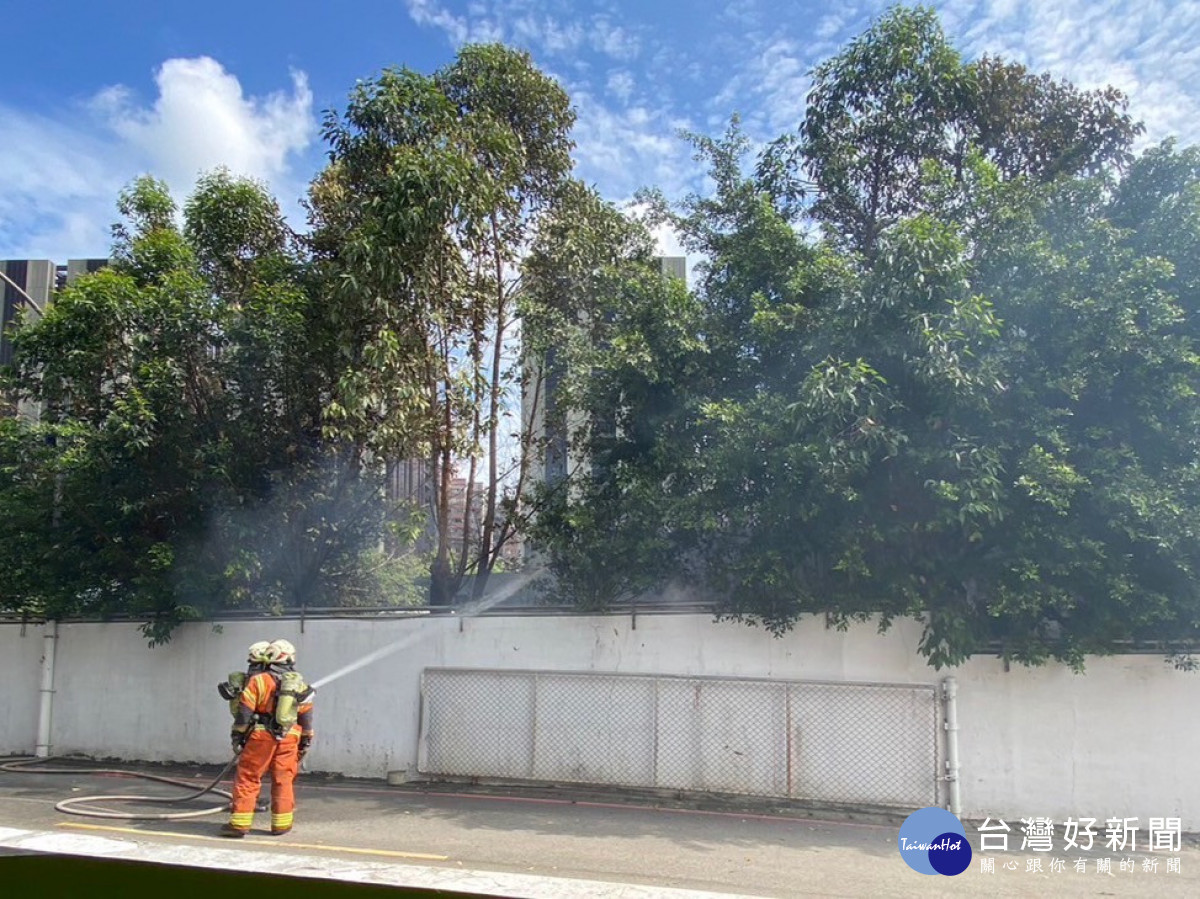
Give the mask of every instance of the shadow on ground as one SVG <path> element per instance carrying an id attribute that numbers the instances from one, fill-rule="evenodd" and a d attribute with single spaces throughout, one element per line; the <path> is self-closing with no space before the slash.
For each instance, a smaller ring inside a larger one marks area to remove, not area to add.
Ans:
<path id="1" fill-rule="evenodd" d="M 0 856 L 0 874 L 8 896 L 38 896 L 42 899 L 74 899 L 81 896 L 117 896 L 260 895 L 285 894 L 291 899 L 419 899 L 438 896 L 462 899 L 499 899 L 493 894 L 465 893 L 352 883 L 310 878 L 233 872 L 106 859 L 48 855 Z"/>

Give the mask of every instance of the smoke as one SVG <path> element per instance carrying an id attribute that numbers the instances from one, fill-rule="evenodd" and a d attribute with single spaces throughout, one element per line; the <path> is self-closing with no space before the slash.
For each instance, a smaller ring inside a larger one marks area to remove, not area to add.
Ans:
<path id="1" fill-rule="evenodd" d="M 422 598 L 415 580 L 420 564 L 416 556 L 393 559 L 381 550 L 387 531 L 389 509 L 380 474 L 352 468 L 330 455 L 275 469 L 253 484 L 244 482 L 209 497 L 208 514 L 203 526 L 181 548 L 176 565 L 176 585 L 181 601 L 197 606 L 281 608 L 356 605 L 413 604 Z M 414 577 L 390 577 L 393 560 Z"/>

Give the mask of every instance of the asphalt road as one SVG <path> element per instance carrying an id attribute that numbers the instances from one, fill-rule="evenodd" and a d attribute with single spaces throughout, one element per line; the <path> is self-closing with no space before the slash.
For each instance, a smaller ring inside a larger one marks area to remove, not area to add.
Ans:
<path id="1" fill-rule="evenodd" d="M 451 884 L 453 872 L 517 875 L 761 897 L 952 896 L 1200 896 L 1200 850 L 1191 844 L 1174 853 L 1113 854 L 1106 851 L 992 854 L 994 873 L 985 872 L 972 826 L 966 828 L 977 852 L 970 867 L 957 877 L 926 876 L 908 869 L 897 852 L 898 823 L 812 819 L 785 808 L 712 802 L 702 807 L 655 807 L 649 799 L 556 790 L 464 792 L 460 787 L 391 787 L 379 782 L 339 780 L 302 775 L 297 785 L 298 805 L 295 830 L 281 839 L 265 835 L 269 815 L 259 814 L 252 837 L 238 841 L 214 836 L 223 816 L 160 823 L 70 817 L 53 809 L 56 802 L 69 796 L 122 793 L 178 795 L 169 787 L 119 777 L 84 774 L 31 774 L 0 771 L 0 829 L 99 837 L 177 853 L 237 849 L 268 861 L 304 856 L 304 866 L 330 877 L 364 863 L 401 877 L 407 872 L 432 872 Z M 199 785 L 216 773 L 152 768 L 142 769 L 194 777 Z M 583 895 L 567 884 L 558 895 Z M 217 805 L 209 796 L 191 807 Z M 1111 873 L 1102 869 L 1104 858 L 1111 858 Z M 616 890 L 612 895 L 650 895 Z"/>

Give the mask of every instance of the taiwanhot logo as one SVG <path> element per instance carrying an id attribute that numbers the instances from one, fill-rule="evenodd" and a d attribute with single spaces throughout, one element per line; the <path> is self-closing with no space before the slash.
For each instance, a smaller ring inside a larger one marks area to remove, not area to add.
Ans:
<path id="1" fill-rule="evenodd" d="M 936 807 L 927 807 L 912 813 L 905 821 L 899 831 L 898 846 L 901 857 L 910 868 L 922 874 L 952 876 L 960 874 L 971 864 L 972 850 L 959 817 L 944 809 Z"/>

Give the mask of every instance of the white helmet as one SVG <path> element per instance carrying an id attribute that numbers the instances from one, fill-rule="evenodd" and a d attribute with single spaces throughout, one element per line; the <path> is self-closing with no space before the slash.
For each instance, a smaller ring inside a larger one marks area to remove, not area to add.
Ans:
<path id="1" fill-rule="evenodd" d="M 271 645 L 268 641 L 259 641 L 250 645 L 248 649 L 248 661 L 253 664 L 268 664 L 272 660 L 270 651 Z"/>
<path id="2" fill-rule="evenodd" d="M 284 664 L 295 663 L 296 650 L 292 643 L 284 639 L 279 639 L 269 644 L 268 652 L 271 663 Z"/>

